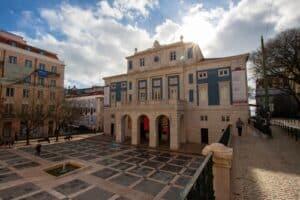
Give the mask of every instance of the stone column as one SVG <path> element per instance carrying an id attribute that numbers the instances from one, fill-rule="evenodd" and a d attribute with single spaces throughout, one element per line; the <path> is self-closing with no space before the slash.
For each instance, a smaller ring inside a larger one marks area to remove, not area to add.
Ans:
<path id="1" fill-rule="evenodd" d="M 138 124 L 137 119 L 133 118 L 132 121 L 132 126 L 131 141 L 132 145 L 136 145 L 140 144 L 140 139 L 138 127 L 137 122 Z"/>
<path id="2" fill-rule="evenodd" d="M 231 163 L 233 155 L 233 149 L 225 146 L 222 144 L 218 143 L 215 143 L 208 145 L 203 149 L 202 154 L 204 155 L 208 155 L 211 151 L 213 154 L 213 175 L 214 179 L 213 182 L 214 188 L 214 192 L 216 199 L 217 200 L 230 200 L 230 193 L 231 195 L 230 186 L 230 173 Z"/>
<path id="3" fill-rule="evenodd" d="M 179 130 L 180 120 L 180 116 L 178 114 L 174 114 L 170 120 L 170 149 L 173 150 L 178 150 L 180 146 Z"/>
<path id="4" fill-rule="evenodd" d="M 163 83 L 162 87 L 163 89 L 163 99 L 166 100 L 168 99 L 168 86 L 167 77 L 164 76 L 162 81 Z"/>
<path id="5" fill-rule="evenodd" d="M 116 142 L 118 143 L 122 143 L 124 141 L 124 137 L 123 135 L 125 134 L 122 134 L 122 121 L 120 115 L 115 115 L 115 123 L 116 131 L 115 129 L 116 138 Z"/>
<path id="6" fill-rule="evenodd" d="M 150 121 L 150 131 L 149 146 L 155 148 L 158 146 L 158 135 L 157 131 L 155 118 L 151 118 Z"/>

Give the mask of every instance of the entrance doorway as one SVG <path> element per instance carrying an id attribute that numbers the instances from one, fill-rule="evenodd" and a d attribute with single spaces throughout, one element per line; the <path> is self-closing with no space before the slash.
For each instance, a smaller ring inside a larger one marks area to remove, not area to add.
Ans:
<path id="1" fill-rule="evenodd" d="M 157 118 L 157 125 L 158 131 L 159 145 L 166 146 L 168 146 L 169 148 L 170 142 L 170 131 L 169 118 L 167 116 L 163 115 L 162 115 Z"/>
<path id="2" fill-rule="evenodd" d="M 143 144 L 148 144 L 149 142 L 149 118 L 147 116 L 143 115 L 139 117 L 138 121 L 140 137 L 140 143 Z"/>
<path id="3" fill-rule="evenodd" d="M 54 126 L 54 122 L 53 121 L 49 121 L 48 124 L 48 137 L 53 137 L 54 135 L 54 130 L 53 132 Z"/>
<path id="4" fill-rule="evenodd" d="M 3 137 L 6 138 L 11 138 L 12 134 L 12 122 L 5 122 L 3 126 Z"/>
<path id="5" fill-rule="evenodd" d="M 204 144 L 208 144 L 209 140 L 208 142 L 208 129 L 206 128 L 201 128 L 201 143 Z"/>
<path id="6" fill-rule="evenodd" d="M 122 133 L 121 134 L 123 139 L 124 137 L 126 141 L 127 140 L 131 141 L 130 138 L 131 138 L 132 126 L 132 121 L 130 116 L 128 115 L 124 115 L 121 120 L 121 129 Z"/>
<path id="7" fill-rule="evenodd" d="M 114 123 L 111 123 L 111 127 L 110 134 L 111 132 L 111 137 L 114 137 L 114 130 L 115 128 Z"/>

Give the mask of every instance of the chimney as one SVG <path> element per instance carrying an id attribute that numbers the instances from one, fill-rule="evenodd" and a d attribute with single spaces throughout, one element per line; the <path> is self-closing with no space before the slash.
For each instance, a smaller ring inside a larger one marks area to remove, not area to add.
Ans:
<path id="1" fill-rule="evenodd" d="M 136 47 L 134 50 L 135 52 L 134 53 L 136 54 L 138 50 Z"/>
<path id="2" fill-rule="evenodd" d="M 183 42 L 183 35 L 180 36 L 180 41 Z"/>

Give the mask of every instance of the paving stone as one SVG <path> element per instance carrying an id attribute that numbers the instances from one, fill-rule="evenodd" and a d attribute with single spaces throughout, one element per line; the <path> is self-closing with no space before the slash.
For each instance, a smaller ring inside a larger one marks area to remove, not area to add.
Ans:
<path id="1" fill-rule="evenodd" d="M 163 164 L 164 163 L 153 161 L 148 161 L 144 163 L 141 165 L 153 168 L 158 168 L 162 166 Z"/>
<path id="2" fill-rule="evenodd" d="M 192 160 L 193 158 L 193 157 L 181 155 L 180 155 L 176 157 L 176 159 L 185 160 Z"/>
<path id="3" fill-rule="evenodd" d="M 15 173 L 9 173 L 7 174 L 1 174 L 0 177 L 0 184 L 5 183 L 10 181 L 14 181 L 20 179 L 21 179 L 21 177 Z"/>
<path id="4" fill-rule="evenodd" d="M 176 180 L 175 184 L 176 183 L 178 185 L 185 187 L 191 179 L 192 178 L 181 176 Z"/>
<path id="5" fill-rule="evenodd" d="M 168 191 L 163 195 L 163 199 L 170 200 L 179 200 L 181 199 L 180 194 L 182 191 L 182 189 L 175 187 L 170 187 Z"/>
<path id="6" fill-rule="evenodd" d="M 99 199 L 104 200 L 108 199 L 114 195 L 114 194 L 108 191 L 106 191 L 100 188 L 96 187 L 95 187 L 71 199 L 78 200 L 86 200 Z"/>
<path id="7" fill-rule="evenodd" d="M 140 179 L 139 177 L 124 173 L 123 173 L 119 175 L 118 176 L 111 179 L 109 180 L 111 181 L 124 186 L 129 186 L 134 183 Z"/>
<path id="8" fill-rule="evenodd" d="M 169 183 L 175 176 L 174 174 L 162 171 L 156 171 L 152 176 L 151 174 L 150 178 L 166 183 Z"/>
<path id="9" fill-rule="evenodd" d="M 148 180 L 147 179 L 142 181 L 139 184 L 134 187 L 134 189 L 142 192 L 147 193 L 153 196 L 156 196 L 165 186 L 165 185 L 154 181 Z"/>
<path id="10" fill-rule="evenodd" d="M 166 164 L 165 166 L 160 169 L 163 170 L 175 173 L 179 173 L 183 168 L 183 167 L 175 165 Z"/>
<path id="11" fill-rule="evenodd" d="M 196 170 L 197 169 L 191 169 L 187 168 L 183 173 L 183 175 L 189 176 L 193 176 L 195 174 Z"/>
<path id="12" fill-rule="evenodd" d="M 190 168 L 195 168 L 196 169 L 200 167 L 202 163 L 198 162 L 191 162 L 189 165 Z"/>
<path id="13" fill-rule="evenodd" d="M 145 161 L 144 159 L 140 158 L 131 158 L 127 160 L 126 161 L 126 162 L 136 164 L 140 164 Z"/>
<path id="14" fill-rule="evenodd" d="M 123 155 L 120 155 L 111 157 L 113 159 L 120 160 L 124 160 L 130 158 L 130 156 Z"/>
<path id="15" fill-rule="evenodd" d="M 17 159 L 12 159 L 5 162 L 9 165 L 15 165 L 28 162 L 29 160 L 30 162 L 30 160 L 23 158 L 15 158 Z"/>
<path id="16" fill-rule="evenodd" d="M 23 163 L 18 165 L 12 166 L 15 168 L 19 170 L 25 169 L 33 167 L 36 167 L 40 165 L 39 163 L 32 161 L 31 162 Z"/>
<path id="17" fill-rule="evenodd" d="M 154 157 L 153 155 L 147 153 L 143 153 L 137 156 L 138 157 L 144 159 L 150 159 Z"/>
<path id="18" fill-rule="evenodd" d="M 92 174 L 92 175 L 102 178 L 102 179 L 106 179 L 119 173 L 119 171 L 107 168 L 103 168 L 105 169 L 102 169 L 93 173 Z"/>
<path id="19" fill-rule="evenodd" d="M 85 155 L 87 156 L 79 157 L 79 159 L 80 159 L 88 161 L 88 160 L 92 160 L 98 158 L 97 156 L 91 155 Z"/>
<path id="20" fill-rule="evenodd" d="M 183 166 L 187 164 L 187 161 L 183 160 L 175 159 L 170 162 L 168 163 L 178 165 L 180 166 Z"/>
<path id="21" fill-rule="evenodd" d="M 57 200 L 59 199 L 54 196 L 48 193 L 48 192 L 43 191 L 38 193 L 37 193 L 31 196 L 26 197 L 24 198 L 19 199 L 21 200 Z"/>
<path id="22" fill-rule="evenodd" d="M 8 168 L 4 167 L 0 167 L 0 174 L 4 174 L 10 172 L 10 170 Z"/>
<path id="23" fill-rule="evenodd" d="M 89 184 L 83 181 L 78 179 L 74 179 L 74 180 L 68 182 L 60 185 L 53 189 L 65 195 L 69 195 L 84 189 L 90 186 L 89 185 Z"/>
<path id="24" fill-rule="evenodd" d="M 130 170 L 129 172 L 145 177 L 149 175 L 150 173 L 154 171 L 153 169 L 145 167 L 135 167 L 135 168 Z"/>
<path id="25" fill-rule="evenodd" d="M 16 198 L 32 192 L 39 190 L 39 187 L 33 184 L 33 183 L 27 182 L 29 183 L 25 183 L 15 186 L 1 190 L 0 191 L 0 199 L 4 200 L 8 200 Z"/>
<path id="26" fill-rule="evenodd" d="M 106 166 L 112 165 L 120 162 L 117 160 L 109 159 L 105 159 L 103 160 L 98 161 L 95 163 Z"/>
<path id="27" fill-rule="evenodd" d="M 171 159 L 167 157 L 157 156 L 159 157 L 154 157 L 156 158 L 152 159 L 154 161 L 163 162 L 167 162 Z"/>
<path id="28" fill-rule="evenodd" d="M 120 163 L 119 163 L 115 165 L 111 166 L 112 168 L 120 170 L 126 170 L 134 166 L 135 165 L 131 164 L 122 162 Z"/>
<path id="29" fill-rule="evenodd" d="M 57 156 L 59 157 L 53 157 L 46 160 L 48 160 L 54 162 L 62 161 L 67 159 L 68 158 L 61 156 Z"/>

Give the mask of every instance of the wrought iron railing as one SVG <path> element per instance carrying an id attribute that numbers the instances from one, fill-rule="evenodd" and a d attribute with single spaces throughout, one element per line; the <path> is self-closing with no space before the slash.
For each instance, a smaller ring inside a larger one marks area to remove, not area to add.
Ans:
<path id="1" fill-rule="evenodd" d="M 212 153 L 209 153 L 205 158 L 203 162 L 199 168 L 196 171 L 194 175 L 181 194 L 181 199 L 186 200 L 213 200 L 215 199 L 213 186 L 213 173 L 212 169 L 213 165 L 212 157 Z M 219 141 L 219 143 L 221 143 L 227 146 L 230 144 L 231 136 L 231 125 L 228 125 L 228 126 L 225 131 L 223 131 L 222 135 Z"/>
<path id="2" fill-rule="evenodd" d="M 213 182 L 213 176 L 212 167 L 213 163 L 212 158 L 212 153 L 209 153 L 205 158 L 203 162 L 199 168 L 196 171 L 194 175 L 190 181 L 182 192 L 180 197 L 184 200 L 213 200 L 215 199 L 214 195 Z"/>
<path id="3" fill-rule="evenodd" d="M 223 133 L 219 141 L 219 143 L 224 144 L 226 146 L 228 146 L 230 142 L 231 137 L 231 133 L 230 131 L 231 125 L 228 125 L 228 127 L 226 129 Z"/>

